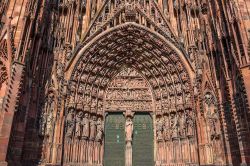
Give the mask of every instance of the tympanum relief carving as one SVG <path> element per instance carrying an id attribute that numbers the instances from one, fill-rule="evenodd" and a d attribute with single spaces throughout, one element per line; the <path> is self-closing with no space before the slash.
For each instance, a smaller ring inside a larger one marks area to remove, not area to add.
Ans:
<path id="1" fill-rule="evenodd" d="M 106 94 L 105 103 L 105 109 L 111 111 L 125 110 L 129 108 L 133 111 L 153 111 L 152 98 L 152 93 L 148 84 L 144 78 L 135 70 L 131 68 L 124 68 L 115 78 L 110 84 L 108 88 Z"/>

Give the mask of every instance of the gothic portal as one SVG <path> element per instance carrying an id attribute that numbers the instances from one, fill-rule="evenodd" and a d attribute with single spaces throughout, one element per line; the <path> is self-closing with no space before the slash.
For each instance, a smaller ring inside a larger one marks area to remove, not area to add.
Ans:
<path id="1" fill-rule="evenodd" d="M 249 18 L 250 0 L 36 0 L 1 0 L 0 5 L 0 166 L 108 166 L 250 166 L 250 161 L 250 61 Z"/>

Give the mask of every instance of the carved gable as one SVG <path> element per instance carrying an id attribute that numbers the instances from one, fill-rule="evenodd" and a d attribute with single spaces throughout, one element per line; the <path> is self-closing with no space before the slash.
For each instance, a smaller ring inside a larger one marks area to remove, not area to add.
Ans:
<path id="1" fill-rule="evenodd" d="M 111 0 L 106 0 L 103 4 L 101 8 L 94 18 L 92 19 L 91 24 L 88 29 L 83 38 L 83 42 L 84 41 L 93 35 L 96 35 L 108 29 L 126 22 L 134 22 L 146 27 L 153 29 L 162 35 L 168 38 L 172 39 L 173 43 L 177 41 L 169 23 L 160 9 L 154 0 L 145 1 L 141 0 L 120 0 L 112 2 Z"/>

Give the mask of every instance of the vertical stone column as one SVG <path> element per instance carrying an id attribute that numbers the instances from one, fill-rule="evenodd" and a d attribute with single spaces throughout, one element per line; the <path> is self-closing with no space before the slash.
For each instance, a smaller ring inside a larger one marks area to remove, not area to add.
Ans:
<path id="1" fill-rule="evenodd" d="M 133 127 L 132 116 L 130 112 L 126 112 L 126 116 L 125 131 L 126 144 L 125 155 L 125 166 L 132 166 L 132 141 L 133 131 Z"/>
<path id="2" fill-rule="evenodd" d="M 103 142 L 103 134 L 104 130 L 103 132 L 104 127 L 103 122 L 101 117 L 98 117 L 97 124 L 97 130 L 95 142 L 95 152 L 94 163 L 98 165 L 102 165 L 102 161 L 103 151 L 102 152 L 103 146 L 102 147 Z"/>
<path id="3" fill-rule="evenodd" d="M 125 155 L 126 155 L 125 160 L 126 164 L 125 162 L 125 166 L 132 166 L 132 141 L 126 141 L 126 151 Z"/>
<path id="4" fill-rule="evenodd" d="M 156 124 L 155 122 L 156 128 L 156 134 L 157 146 L 156 161 L 157 159 L 156 163 L 157 165 L 161 165 L 164 161 L 164 144 L 163 140 L 164 142 L 163 135 L 163 120 L 161 116 L 157 116 L 156 119 Z"/>

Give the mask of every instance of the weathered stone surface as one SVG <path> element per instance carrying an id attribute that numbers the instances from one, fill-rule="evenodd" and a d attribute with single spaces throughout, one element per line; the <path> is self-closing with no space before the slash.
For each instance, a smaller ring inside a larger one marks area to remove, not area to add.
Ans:
<path id="1" fill-rule="evenodd" d="M 142 152 L 143 142 L 136 140 L 139 130 L 147 130 L 153 135 L 146 141 L 152 141 L 152 149 L 147 146 L 155 166 L 200 165 L 250 165 L 250 111 L 249 107 L 250 103 L 249 35 L 250 21 L 249 11 L 250 0 L 218 0 L 214 1 L 200 0 L 104 0 L 41 0 L 37 1 L 25 0 L 21 1 L 6 0 L 0 3 L 0 165 L 83 165 L 96 166 L 103 165 L 105 160 L 105 146 L 117 144 L 114 140 L 120 141 L 117 152 L 123 153 L 124 162 L 118 164 L 114 158 L 110 164 L 132 166 L 134 161 L 140 163 L 144 156 L 133 152 Z M 119 114 L 120 118 L 124 115 L 124 119 L 112 119 L 106 124 L 108 115 Z M 149 162 L 142 165 L 152 165 L 151 157 Z M 105 142 L 105 137 L 115 142 Z M 106 133 L 111 133 L 118 138 L 112 137 Z M 139 117 L 148 117 L 141 121 Z M 114 134 L 119 128 L 119 135 Z M 139 156 L 138 160 L 133 158 Z"/>

